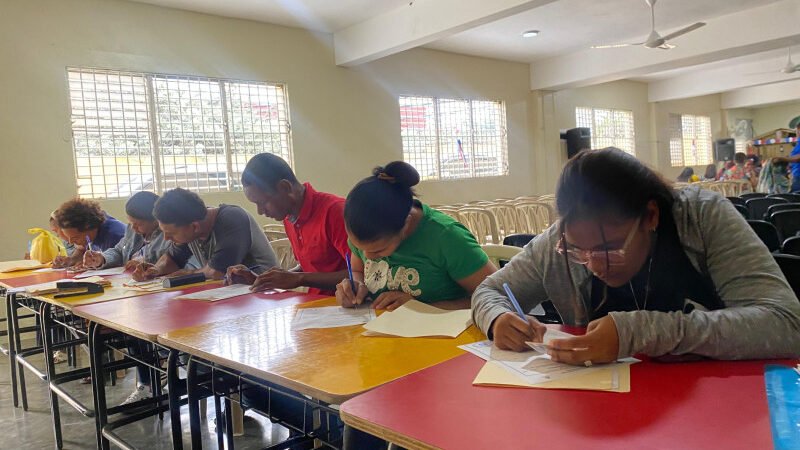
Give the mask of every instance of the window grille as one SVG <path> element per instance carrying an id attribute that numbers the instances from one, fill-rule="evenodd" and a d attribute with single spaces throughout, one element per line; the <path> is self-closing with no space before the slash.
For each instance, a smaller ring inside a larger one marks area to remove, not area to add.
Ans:
<path id="1" fill-rule="evenodd" d="M 713 148 L 710 118 L 705 116 L 670 114 L 670 162 L 672 167 L 699 166 L 713 163 Z"/>
<path id="2" fill-rule="evenodd" d="M 591 138 L 592 148 L 597 149 L 614 146 L 635 157 L 635 140 L 634 119 L 632 111 L 597 108 L 576 107 L 576 126 L 591 129 Z"/>

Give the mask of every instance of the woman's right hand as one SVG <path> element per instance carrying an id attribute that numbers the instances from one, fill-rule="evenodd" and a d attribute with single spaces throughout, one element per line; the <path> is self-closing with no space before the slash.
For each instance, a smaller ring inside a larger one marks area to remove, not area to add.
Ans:
<path id="1" fill-rule="evenodd" d="M 492 326 L 492 334 L 495 345 L 501 350 L 524 351 L 530 349 L 524 342 L 542 342 L 546 331 L 546 327 L 531 316 L 526 316 L 527 322 L 521 319 L 516 313 L 511 312 L 507 312 L 498 316 L 495 320 Z"/>
<path id="2" fill-rule="evenodd" d="M 83 255 L 83 265 L 88 268 L 98 268 L 102 266 L 105 262 L 105 258 L 103 257 L 102 253 L 94 251 L 88 250 Z"/>
<path id="3" fill-rule="evenodd" d="M 52 262 L 52 268 L 65 268 L 69 266 L 70 264 L 70 257 L 68 256 L 56 256 Z"/>
<path id="4" fill-rule="evenodd" d="M 369 294 L 369 290 L 362 281 L 354 280 L 353 283 L 357 291 L 354 293 L 349 279 L 344 279 L 337 285 L 335 294 L 337 303 L 343 307 L 349 308 L 357 306 L 363 303 Z"/>

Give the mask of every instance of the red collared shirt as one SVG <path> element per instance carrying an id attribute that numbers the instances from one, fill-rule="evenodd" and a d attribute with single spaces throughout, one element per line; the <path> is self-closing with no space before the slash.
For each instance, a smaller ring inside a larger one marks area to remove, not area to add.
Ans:
<path id="1" fill-rule="evenodd" d="M 315 191 L 309 183 L 304 183 L 305 189 L 304 201 L 297 219 L 294 223 L 287 219 L 283 220 L 287 236 L 291 243 L 294 255 L 304 272 L 334 272 L 346 270 L 345 256 L 349 251 L 343 214 L 345 199 L 332 194 Z M 322 291 L 316 288 L 309 288 L 309 293 L 316 294 L 328 294 L 333 295 L 333 291 Z"/>

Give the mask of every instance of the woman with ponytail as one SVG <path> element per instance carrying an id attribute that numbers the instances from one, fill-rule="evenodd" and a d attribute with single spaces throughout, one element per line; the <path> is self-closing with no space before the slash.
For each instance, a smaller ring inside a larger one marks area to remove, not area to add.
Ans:
<path id="1" fill-rule="evenodd" d="M 372 308 L 394 310 L 409 300 L 414 299 L 446 309 L 465 309 L 470 307 L 470 295 L 485 278 L 496 270 L 473 236 L 462 224 L 416 200 L 413 188 L 420 180 L 418 172 L 408 163 L 397 161 L 375 169 L 372 175 L 362 180 L 351 190 L 346 199 L 344 213 L 350 248 L 355 291 L 347 279 L 337 285 L 336 298 L 342 306 L 351 307 L 372 299 Z"/>

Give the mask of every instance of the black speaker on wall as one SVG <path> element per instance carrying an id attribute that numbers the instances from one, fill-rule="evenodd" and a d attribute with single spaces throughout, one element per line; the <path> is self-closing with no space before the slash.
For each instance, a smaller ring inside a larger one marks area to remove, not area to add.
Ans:
<path id="1" fill-rule="evenodd" d="M 566 130 L 567 155 L 570 159 L 583 149 L 591 149 L 591 132 L 590 128 L 582 127 Z"/>
<path id="2" fill-rule="evenodd" d="M 715 161 L 732 161 L 734 157 L 735 151 L 735 140 L 731 138 L 726 139 L 719 139 L 714 142 Z"/>

